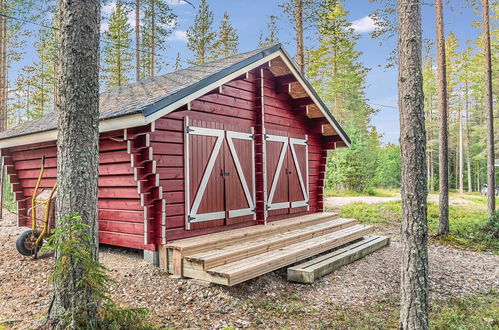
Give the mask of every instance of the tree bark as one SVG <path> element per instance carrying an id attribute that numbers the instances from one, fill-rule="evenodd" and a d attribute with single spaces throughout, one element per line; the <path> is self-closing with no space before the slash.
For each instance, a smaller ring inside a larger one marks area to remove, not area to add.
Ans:
<path id="1" fill-rule="evenodd" d="M 415 0 L 399 0 L 397 4 L 398 18 L 398 84 L 400 119 L 400 139 L 402 166 L 402 176 L 401 189 L 403 215 L 401 227 L 402 254 L 401 273 L 401 302 L 400 329 L 428 329 L 428 260 L 427 243 L 428 239 L 427 224 L 427 196 L 426 167 L 426 139 L 424 111 L 423 81 L 421 67 L 421 49 L 422 45 L 421 16 L 420 2 Z"/>
<path id="2" fill-rule="evenodd" d="M 470 124 L 469 101 L 469 91 L 467 77 L 465 83 L 465 95 L 466 101 L 465 105 L 466 127 L 466 138 L 467 160 L 467 168 L 468 174 L 467 172 L 468 182 L 468 192 L 472 192 L 473 191 L 472 184 L 472 173 L 471 160 L 472 156 L 471 151 L 471 139 Z"/>
<path id="3" fill-rule="evenodd" d="M 88 225 L 92 248 L 91 257 L 98 261 L 98 232 L 97 209 L 99 118 L 99 52 L 100 0 L 59 0 L 60 17 L 59 62 L 58 71 L 59 91 L 56 109 L 58 113 L 58 138 L 57 142 L 58 162 L 58 195 L 56 209 L 56 219 L 61 219 L 72 213 L 79 213 L 83 223 Z M 76 312 L 89 318 L 90 325 L 96 326 L 98 302 L 93 292 L 83 291 L 76 283 L 82 279 L 82 269 L 71 267 L 68 271 L 70 280 L 54 285 L 54 298 L 48 317 L 53 320 L 59 320 L 63 314 L 74 316 Z M 60 255 L 56 250 L 56 259 Z"/>
<path id="4" fill-rule="evenodd" d="M 135 48 L 136 66 L 136 81 L 140 81 L 140 27 L 140 0 L 136 0 L 135 5 L 135 44 L 136 50 Z"/>
<path id="5" fill-rule="evenodd" d="M 495 211 L 495 168 L 494 131 L 493 101 L 492 88 L 492 73 L 491 54 L 490 37 L 489 14 L 489 0 L 482 0 L 483 31 L 484 45 L 484 53 L 485 57 L 484 66 L 485 99 L 486 107 L 487 135 L 487 184 L 488 188 L 487 201 L 487 211 L 489 216 L 492 216 Z"/>
<path id="6" fill-rule="evenodd" d="M 0 132 L 7 129 L 7 91 L 8 89 L 7 72 L 7 17 L 3 16 L 0 16 Z M 0 0 L 0 12 L 5 13 L 7 9 L 7 5 L 5 0 Z"/>
<path id="7" fill-rule="evenodd" d="M 152 0 L 151 5 L 151 39 L 150 66 L 150 77 L 154 77 L 155 71 L 155 62 L 154 64 L 155 56 L 155 5 L 154 0 Z"/>
<path id="8" fill-rule="evenodd" d="M 296 40 L 297 44 L 296 55 L 297 62 L 300 72 L 304 74 L 305 73 L 304 52 L 303 29 L 303 0 L 295 0 L 294 12 L 295 26 Z"/>
<path id="9" fill-rule="evenodd" d="M 438 105 L 440 117 L 439 170 L 439 185 L 440 189 L 439 204 L 439 225 L 438 234 L 442 235 L 449 232 L 449 179 L 448 174 L 449 170 L 448 159 L 448 118 L 447 95 L 446 66 L 444 27 L 442 0 L 435 0 L 436 15 L 437 41 L 438 89 Z"/>
<path id="10" fill-rule="evenodd" d="M 3 16 L 0 16 L 0 132 L 7 130 L 8 106 L 8 88 L 7 65 L 7 17 Z M 3 219 L 4 191 L 5 193 L 4 164 L 2 157 L 0 157 L 1 162 L 0 166 L 1 176 L 2 178 L 0 182 L 0 219 Z M 7 5 L 5 0 L 0 0 L 0 13 L 6 13 Z"/>

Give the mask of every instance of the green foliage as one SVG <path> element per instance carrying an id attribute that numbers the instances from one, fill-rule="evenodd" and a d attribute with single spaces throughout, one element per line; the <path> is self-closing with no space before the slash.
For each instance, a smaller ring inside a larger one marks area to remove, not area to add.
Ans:
<path id="1" fill-rule="evenodd" d="M 148 329 L 147 317 L 148 313 L 145 308 L 119 308 L 109 296 L 109 286 L 114 282 L 107 273 L 107 268 L 92 257 L 94 240 L 90 226 L 83 223 L 81 217 L 77 214 L 72 214 L 60 220 L 57 227 L 53 230 L 52 235 L 48 239 L 48 248 L 56 251 L 57 257 L 50 280 L 53 285 L 66 288 L 73 286 L 81 292 L 91 293 L 95 297 L 98 304 L 98 329 Z M 87 329 L 93 325 L 89 321 L 89 316 L 85 314 L 84 309 L 79 303 L 82 302 L 75 298 L 73 309 L 73 313 L 60 316 L 61 327 L 70 324 L 78 328 Z M 73 283 L 72 273 L 77 268 L 82 274 L 81 279 Z"/>
<path id="2" fill-rule="evenodd" d="M 217 35 L 217 39 L 213 46 L 213 50 L 214 58 L 224 58 L 238 53 L 239 38 L 235 29 L 231 24 L 229 16 L 227 12 L 225 12 L 218 31 Z"/>
<path id="3" fill-rule="evenodd" d="M 369 117 L 374 111 L 366 102 L 365 95 L 366 84 L 365 79 L 369 69 L 363 66 L 360 61 L 361 52 L 355 49 L 360 35 L 356 35 L 347 18 L 348 12 L 344 9 L 341 1 L 333 0 L 324 0 L 317 13 L 318 47 L 310 50 L 308 70 L 307 74 L 317 92 L 330 108 L 334 116 L 344 126 L 363 131 L 367 129 Z"/>
<path id="4" fill-rule="evenodd" d="M 489 219 L 484 211 L 469 210 L 461 207 L 450 206 L 449 211 L 450 233 L 444 236 L 434 238 L 444 243 L 450 244 L 457 247 L 474 249 L 479 250 L 489 250 L 499 254 L 498 223 L 497 215 Z M 365 223 L 385 223 L 398 224 L 402 217 L 402 209 L 400 201 L 389 202 L 373 204 L 368 204 L 360 202 L 347 205 L 340 209 L 340 217 L 353 218 Z M 436 235 L 438 228 L 438 204 L 431 202 L 428 205 L 428 212 L 427 212 L 429 232 Z"/>
<path id="5" fill-rule="evenodd" d="M 187 30 L 187 36 L 188 42 L 187 46 L 194 54 L 194 60 L 190 61 L 194 64 L 202 64 L 213 58 L 211 52 L 215 40 L 216 34 L 212 29 L 214 14 L 209 8 L 208 2 L 205 0 L 201 0 L 198 11 L 195 17 L 193 26 Z"/>
<path id="6" fill-rule="evenodd" d="M 479 329 L 488 330 L 497 329 L 499 322 L 499 293 L 496 291 L 492 291 L 483 296 L 460 298 L 451 298 L 446 301 L 441 301 L 430 304 L 430 328 L 435 329 Z"/>
<path id="7" fill-rule="evenodd" d="M 279 43 L 279 28 L 278 28 L 276 20 L 277 20 L 277 16 L 273 15 L 269 16 L 269 22 L 267 23 L 266 34 L 265 36 L 261 31 L 258 44 L 258 48 L 262 48 L 269 47 L 271 46 Z"/>
<path id="8" fill-rule="evenodd" d="M 4 190 L 4 205 L 3 207 L 9 211 L 16 211 L 17 209 L 17 204 L 14 197 L 14 193 L 12 191 L 12 186 L 10 182 L 10 177 L 6 174 L 4 177 L 6 181 L 5 183 Z"/>
<path id="9" fill-rule="evenodd" d="M 384 203 L 368 204 L 363 202 L 359 202 L 346 205 L 340 209 L 339 213 L 341 217 L 356 219 L 362 223 L 372 223 L 376 224 L 381 223 L 398 223 L 402 217 L 401 201 L 393 201 Z"/>
<path id="10" fill-rule="evenodd" d="M 388 188 L 400 188 L 401 176 L 401 165 L 400 146 L 391 144 L 389 144 L 379 149 L 377 162 L 378 166 L 376 176 L 376 181 L 379 187 Z"/>
<path id="11" fill-rule="evenodd" d="M 140 71 L 141 79 L 146 79 L 155 76 L 163 67 L 167 65 L 157 54 L 167 49 L 169 37 L 176 26 L 177 22 L 177 16 L 170 7 L 168 0 L 140 0 L 140 7 L 141 14 L 140 23 Z"/>
<path id="12" fill-rule="evenodd" d="M 132 42 L 131 37 L 131 28 L 127 16 L 128 12 L 123 4 L 117 1 L 115 10 L 111 13 L 108 31 L 104 32 L 104 38 L 110 42 L 104 43 L 103 54 L 103 66 L 101 69 L 102 75 L 102 79 L 107 89 L 109 89 L 130 83 L 129 73 L 132 68 L 132 61 L 133 55 L 130 47 Z"/>
<path id="13" fill-rule="evenodd" d="M 363 192 L 367 192 L 373 189 L 377 184 L 377 168 L 378 164 L 377 153 L 379 149 L 379 137 L 374 129 L 369 132 L 364 132 L 357 129 L 350 129 L 350 138 L 352 142 L 349 148 L 344 148 L 331 152 L 328 158 L 328 168 L 326 180 L 326 186 L 340 190 Z"/>

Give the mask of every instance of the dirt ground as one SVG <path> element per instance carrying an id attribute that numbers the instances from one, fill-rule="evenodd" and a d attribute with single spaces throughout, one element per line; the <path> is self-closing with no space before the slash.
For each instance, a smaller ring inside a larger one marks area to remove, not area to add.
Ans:
<path id="1" fill-rule="evenodd" d="M 231 288 L 214 285 L 205 285 L 188 279 L 175 279 L 159 269 L 145 262 L 137 251 L 108 247 L 101 247 L 100 259 L 108 268 L 116 283 L 112 288 L 112 295 L 121 306 L 146 307 L 150 310 L 152 319 L 156 324 L 170 328 L 223 328 L 229 326 L 240 328 L 253 327 L 275 328 L 286 327 L 309 328 L 323 326 L 334 310 L 362 311 L 367 308 L 388 301 L 397 302 L 399 293 L 399 264 L 400 242 L 397 228 L 377 228 L 377 234 L 389 235 L 392 239 L 392 245 L 322 278 L 311 285 L 305 285 L 287 282 L 285 276 L 285 270 L 279 270 Z M 53 260 L 49 252 L 37 260 L 23 257 L 16 252 L 14 243 L 18 235 L 23 229 L 15 227 L 14 216 L 8 215 L 0 223 L 0 328 L 25 329 L 36 327 L 43 318 L 50 300 L 48 278 Z M 429 246 L 430 266 L 430 286 L 431 300 L 485 293 L 492 288 L 499 288 L 499 256 L 455 249 L 433 244 Z"/>

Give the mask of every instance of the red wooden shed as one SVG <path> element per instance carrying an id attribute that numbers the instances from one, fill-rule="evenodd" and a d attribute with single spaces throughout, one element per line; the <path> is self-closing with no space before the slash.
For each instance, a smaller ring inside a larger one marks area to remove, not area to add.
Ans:
<path id="1" fill-rule="evenodd" d="M 100 113 L 99 222 L 99 239 L 101 243 L 153 251 L 172 240 L 266 223 L 307 213 L 322 212 L 327 150 L 348 146 L 349 139 L 323 103 L 280 45 L 275 45 L 133 83 L 101 93 Z M 41 187 L 51 187 L 56 179 L 56 162 L 57 114 L 49 113 L 43 117 L 23 124 L 0 134 L 0 147 L 19 210 L 18 226 L 26 226 L 30 221 L 27 215 L 42 155 L 46 156 L 46 171 Z"/>

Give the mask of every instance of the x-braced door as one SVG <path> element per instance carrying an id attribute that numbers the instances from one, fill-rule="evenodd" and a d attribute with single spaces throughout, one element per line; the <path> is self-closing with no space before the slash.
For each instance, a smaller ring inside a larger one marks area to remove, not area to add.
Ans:
<path id="1" fill-rule="evenodd" d="M 308 171 L 308 144 L 306 135 L 304 139 L 292 138 L 285 136 L 266 134 L 265 139 L 267 182 L 268 191 L 266 209 L 272 215 L 276 215 L 309 210 L 309 194 Z"/>
<path id="2" fill-rule="evenodd" d="M 253 133 L 232 131 L 226 131 L 222 124 L 197 121 L 189 125 L 189 119 L 185 118 L 185 169 L 186 191 L 185 195 L 186 215 L 186 229 L 204 228 L 218 226 L 256 219 L 255 200 L 254 144 Z"/>

